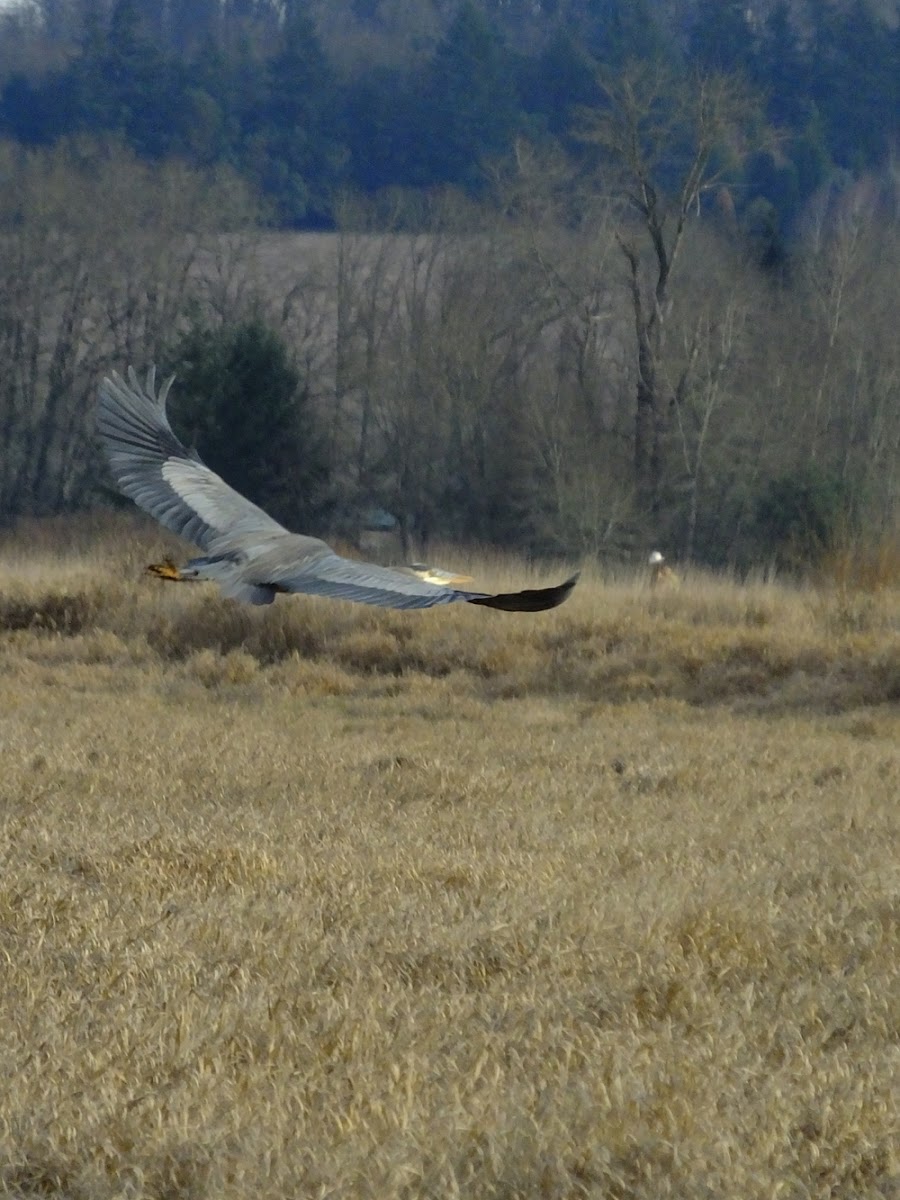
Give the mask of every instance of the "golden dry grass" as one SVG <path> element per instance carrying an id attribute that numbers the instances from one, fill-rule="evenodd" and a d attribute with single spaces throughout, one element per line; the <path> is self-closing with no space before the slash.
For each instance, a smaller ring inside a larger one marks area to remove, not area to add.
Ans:
<path id="1" fill-rule="evenodd" d="M 644 580 L 586 578 L 564 609 L 523 617 L 468 608 L 404 615 L 292 598 L 260 611 L 230 606 L 205 587 L 166 585 L 140 575 L 161 544 L 139 524 L 112 521 L 26 528 L 0 545 L 0 1054 L 7 1086 L 0 1095 L 0 1194 L 19 1197 L 381 1197 L 422 1198 L 896 1197 L 900 1194 L 900 600 L 891 588 L 858 592 L 853 622 L 842 616 L 849 594 L 689 577 L 676 595 L 652 598 Z M 529 574 L 514 562 L 474 562 L 438 559 L 503 587 Z"/>

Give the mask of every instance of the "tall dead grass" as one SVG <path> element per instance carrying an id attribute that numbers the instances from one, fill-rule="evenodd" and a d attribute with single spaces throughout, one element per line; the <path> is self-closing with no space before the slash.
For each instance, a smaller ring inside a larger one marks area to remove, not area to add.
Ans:
<path id="1" fill-rule="evenodd" d="M 898 1043 L 900 1024 L 900 775 L 896 596 L 885 588 L 864 629 L 846 631 L 829 620 L 827 592 L 689 577 L 676 595 L 654 598 L 639 577 L 606 584 L 590 571 L 564 609 L 522 618 L 470 609 L 402 615 L 290 598 L 260 612 L 227 604 L 206 588 L 159 584 L 139 572 L 162 548 L 142 527 L 116 522 L 61 545 L 43 528 L 0 547 L 0 1056 L 8 1086 L 0 1093 L 0 1195 L 73 1198 L 528 1197 L 636 1200 L 696 1196 L 888 1198 L 900 1190 Z M 446 560 L 502 587 L 523 579 L 507 561 Z"/>
<path id="2" fill-rule="evenodd" d="M 249 656 L 264 673 L 288 661 L 358 676 L 448 675 L 462 671 L 480 682 L 484 695 L 564 694 L 592 701 L 667 696 L 697 704 L 729 702 L 773 709 L 810 706 L 825 708 L 891 702 L 900 697 L 900 590 L 885 585 L 874 591 L 854 589 L 842 578 L 827 587 L 798 587 L 760 581 L 742 584 L 696 572 L 679 589 L 665 594 L 651 592 L 643 574 L 609 580 L 589 567 L 568 605 L 548 614 L 517 616 L 490 614 L 464 606 L 410 615 L 292 596 L 263 611 L 224 601 L 210 585 L 175 585 L 146 578 L 144 563 L 173 549 L 140 521 L 106 518 L 92 522 L 30 527 L 0 547 L 0 624 L 24 658 L 77 657 L 197 664 L 200 677 L 216 680 L 209 657 Z M 502 590 L 550 580 L 562 572 L 529 570 L 509 557 L 460 554 L 446 550 L 446 561 L 473 574 L 484 586 Z"/>

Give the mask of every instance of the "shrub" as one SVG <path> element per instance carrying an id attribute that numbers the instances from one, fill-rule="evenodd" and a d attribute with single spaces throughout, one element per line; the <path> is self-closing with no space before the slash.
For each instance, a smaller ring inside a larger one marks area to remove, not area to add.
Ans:
<path id="1" fill-rule="evenodd" d="M 841 479 L 812 465 L 802 469 L 770 480 L 757 500 L 755 517 L 758 536 L 768 550 L 773 550 L 780 565 L 791 568 L 806 567 L 816 564 L 831 545 L 847 511 L 848 495 L 846 486 Z"/>
<path id="2" fill-rule="evenodd" d="M 283 522 L 301 530 L 317 525 L 324 502 L 327 465 L 323 439 L 317 434 L 316 423 L 298 372 L 282 339 L 259 318 L 214 329 L 199 326 L 186 333 L 175 353 L 176 369 L 183 387 L 172 421 L 190 446 L 196 446 L 204 461 L 235 488 Z"/>

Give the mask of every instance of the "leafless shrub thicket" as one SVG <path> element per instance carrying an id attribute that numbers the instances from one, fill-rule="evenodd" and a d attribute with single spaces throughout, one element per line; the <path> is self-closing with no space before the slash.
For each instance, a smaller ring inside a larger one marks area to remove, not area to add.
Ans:
<path id="1" fill-rule="evenodd" d="M 398 516 L 404 542 L 421 552 L 432 538 L 493 541 L 537 553 L 581 553 L 613 559 L 643 554 L 651 542 L 687 559 L 741 564 L 772 552 L 758 521 L 758 499 L 770 481 L 814 467 L 839 485 L 849 523 L 889 542 L 896 534 L 900 481 L 900 355 L 894 329 L 897 217 L 874 182 L 823 198 L 810 213 L 786 278 L 769 278 L 747 257 L 736 229 L 710 216 L 679 209 L 678 270 L 670 241 L 665 293 L 651 329 L 634 296 L 648 297 L 661 263 L 652 250 L 653 224 L 594 181 L 589 187 L 568 177 L 563 166 L 521 147 L 513 170 L 495 175 L 491 209 L 452 198 L 435 203 L 428 233 L 388 232 L 360 206 L 347 204 L 341 233 L 325 236 L 245 232 L 251 205 L 231 180 L 201 178 L 173 164 L 150 168 L 115 150 L 2 151 L 8 184 L 0 193 L 0 512 L 8 516 L 83 506 L 97 495 L 98 461 L 92 438 L 93 389 L 104 370 L 158 361 L 173 365 L 172 348 L 191 323 L 228 325 L 261 314 L 290 346 L 317 439 L 327 447 L 335 528 L 350 532 L 362 511 L 375 504 Z M 647 431 L 640 347 L 652 338 L 653 430 L 640 455 L 636 443 Z"/>
<path id="2" fill-rule="evenodd" d="M 654 345 L 656 511 L 643 503 L 635 456 L 640 358 L 635 349 L 631 259 L 620 252 L 623 230 L 632 232 L 639 256 L 641 234 L 632 217 L 610 201 L 596 201 L 587 217 L 563 223 L 551 204 L 533 203 L 541 188 L 525 163 L 518 194 L 506 195 L 501 217 L 484 218 L 475 233 L 473 213 L 426 236 L 384 238 L 353 231 L 340 234 L 332 251 L 331 318 L 321 326 L 329 343 L 324 404 L 340 434 L 335 443 L 349 494 L 376 498 L 405 521 L 408 535 L 422 544 L 431 536 L 489 539 L 545 552 L 565 550 L 617 558 L 661 541 L 685 559 L 739 563 L 775 553 L 766 528 L 759 529 L 758 501 L 769 481 L 816 469 L 841 492 L 847 522 L 876 540 L 896 537 L 900 467 L 900 358 L 892 332 L 896 224 L 883 206 L 853 207 L 850 218 L 832 204 L 798 246 L 789 278 L 774 281 L 748 259 L 736 234 L 709 218 L 688 221 L 679 241 L 679 268 L 668 280 L 663 329 Z"/>
<path id="3" fill-rule="evenodd" d="M 111 367 L 155 360 L 198 304 L 220 304 L 222 231 L 247 222 L 251 208 L 239 185 L 224 177 L 208 179 L 175 164 L 147 167 L 117 147 L 78 146 L 31 152 L 6 144 L 0 148 L 0 374 L 0 515 L 43 514 L 83 505 L 91 497 L 99 463 L 92 440 L 94 398 L 98 377 Z M 207 261 L 202 274 L 196 269 L 205 251 Z"/>

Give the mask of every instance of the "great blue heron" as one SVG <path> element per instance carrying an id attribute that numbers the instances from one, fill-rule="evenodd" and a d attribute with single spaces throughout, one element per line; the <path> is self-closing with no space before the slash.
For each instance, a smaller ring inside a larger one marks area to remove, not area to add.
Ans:
<path id="1" fill-rule="evenodd" d="M 173 379 L 167 380 L 157 392 L 153 367 L 142 386 L 132 367 L 125 381 L 115 372 L 100 385 L 98 430 L 119 488 L 170 531 L 198 545 L 205 553 L 180 568 L 168 563 L 149 568 L 166 579 L 216 581 L 226 596 L 254 604 L 270 604 L 278 593 L 306 593 L 399 609 L 425 608 L 460 601 L 510 611 L 542 611 L 566 601 L 579 576 L 575 575 L 558 586 L 497 595 L 464 590 L 443 579 L 340 557 L 322 540 L 288 531 L 260 508 L 236 492 L 175 437 L 166 415 L 166 401 Z"/>

